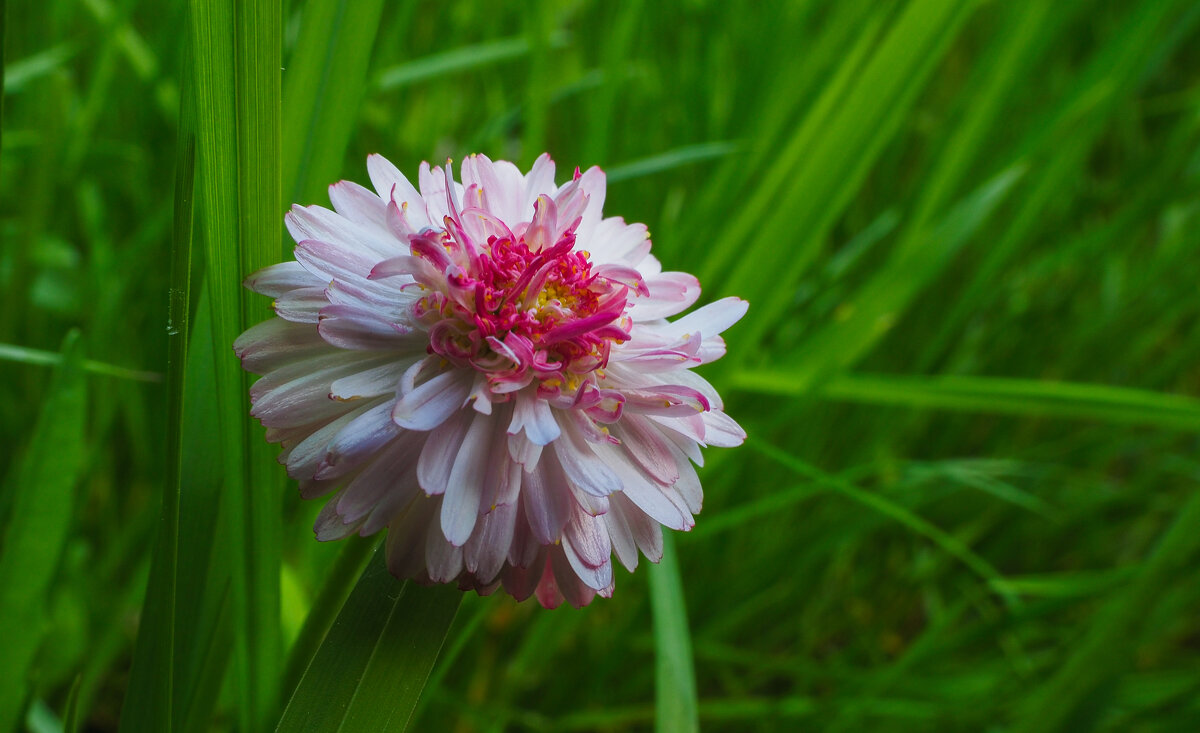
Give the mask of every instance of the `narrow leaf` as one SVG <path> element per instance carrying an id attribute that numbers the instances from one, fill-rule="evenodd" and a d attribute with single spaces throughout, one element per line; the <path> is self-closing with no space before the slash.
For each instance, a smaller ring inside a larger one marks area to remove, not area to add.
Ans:
<path id="1" fill-rule="evenodd" d="M 928 376 L 844 374 L 833 378 L 819 388 L 819 394 L 826 399 L 867 404 L 895 405 L 926 409 L 1095 420 L 1126 424 L 1138 424 L 1188 431 L 1200 431 L 1200 400 L 1191 397 L 1108 385 L 957 375 Z M 808 393 L 807 384 L 788 369 L 745 370 L 730 379 L 735 387 L 749 391 L 782 396 L 800 396 Z"/>
<path id="2" fill-rule="evenodd" d="M 22 718 L 22 711 L 31 692 L 29 669 L 45 632 L 47 594 L 54 581 L 62 551 L 75 514 L 76 485 L 84 465 L 84 431 L 87 402 L 79 331 L 71 331 L 63 342 L 62 363 L 58 366 L 29 443 L 7 486 L 14 487 L 9 525 L 5 529 L 0 550 L 0 650 L 0 681 L 0 730 L 13 730 Z"/>
<path id="3" fill-rule="evenodd" d="M 367 70 L 383 8 L 382 0 L 314 0 L 305 4 L 299 38 L 289 65 L 284 95 L 282 173 L 284 206 L 297 202 L 308 203 L 324 197 L 325 187 L 336 180 L 341 173 L 347 145 L 353 134 L 360 104 L 367 84 Z"/>
<path id="4" fill-rule="evenodd" d="M 680 733 L 699 730 L 696 685 L 686 607 L 673 536 L 669 533 L 664 533 L 663 559 L 649 570 L 649 577 L 655 646 L 655 681 L 656 699 L 655 710 L 656 730 L 660 733 Z"/>

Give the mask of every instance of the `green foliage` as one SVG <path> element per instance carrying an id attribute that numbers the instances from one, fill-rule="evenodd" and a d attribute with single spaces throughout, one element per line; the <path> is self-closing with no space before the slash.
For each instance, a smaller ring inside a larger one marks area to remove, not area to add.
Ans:
<path id="1" fill-rule="evenodd" d="M 278 733 L 313 733 L 367 730 L 388 733 L 405 730 L 463 594 L 451 585 L 424 591 L 410 581 L 399 584 L 387 571 L 383 552 L 376 552 L 307 668 L 278 725 Z"/>
<path id="2" fill-rule="evenodd" d="M 1200 7 L 1190 0 L 1018 3 L 941 0 L 796 0 L 755 6 L 702 0 L 498 4 L 321 0 L 288 2 L 0 1 L 4 64 L 0 151 L 0 423 L 11 450 L 0 453 L 0 729 L 110 731 L 402 730 L 516 730 L 1192 730 L 1200 726 L 1194 647 L 1200 628 L 1197 435 L 1200 427 L 1200 303 L 1195 280 L 1200 204 Z M 566 172 L 598 163 L 610 172 L 606 213 L 648 223 L 664 267 L 699 273 L 707 298 L 737 294 L 751 302 L 747 319 L 729 332 L 729 358 L 704 369 L 750 436 L 747 448 L 706 452 L 705 507 L 693 532 L 674 536 L 663 564 L 618 577 L 615 598 L 551 612 L 498 595 L 460 599 L 457 590 L 401 585 L 372 563 L 373 539 L 322 546 L 310 537 L 317 502 L 299 502 L 247 412 L 248 381 L 228 348 L 238 332 L 270 312 L 240 281 L 290 252 L 280 217 L 290 203 L 326 204 L 325 186 L 343 177 L 366 183 L 365 154 L 383 152 L 403 170 L 476 152 L 527 163 L 547 148 Z"/>
<path id="3" fill-rule="evenodd" d="M 78 500 L 77 483 L 86 463 L 85 421 L 87 404 L 80 333 L 72 330 L 63 342 L 62 357 L 20 461 L 5 485 L 27 489 L 13 494 L 0 550 L 0 650 L 0 675 L 11 683 L 0 686 L 0 729 L 13 729 L 42 671 L 34 665 L 35 653 L 49 629 L 46 624 L 50 587 L 77 512 Z"/>

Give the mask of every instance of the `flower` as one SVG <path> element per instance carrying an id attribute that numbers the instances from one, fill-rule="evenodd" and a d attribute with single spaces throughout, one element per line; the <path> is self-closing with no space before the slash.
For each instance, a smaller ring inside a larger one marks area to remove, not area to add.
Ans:
<path id="1" fill-rule="evenodd" d="M 652 254 L 646 226 L 601 216 L 606 176 L 596 166 L 557 187 L 553 161 L 543 154 L 525 175 L 514 164 L 471 155 L 461 165 L 462 184 L 453 180 L 451 168 L 420 166 L 419 191 L 385 158 L 373 154 L 366 165 L 375 192 L 346 180 L 329 187 L 334 210 L 296 205 L 286 217 L 297 259 L 263 269 L 247 278 L 246 287 L 274 298 L 276 317 L 248 329 L 233 345 L 246 370 L 263 375 L 251 388 L 252 413 L 283 448 L 280 459 L 306 499 L 332 493 L 314 525 L 320 541 L 387 529 L 387 566 L 396 577 L 450 583 L 488 594 L 500 584 L 519 601 L 534 593 L 550 609 L 565 599 L 577 608 L 614 590 L 612 554 L 632 572 L 641 553 L 656 563 L 662 555 L 662 527 L 690 530 L 703 496 L 693 463 L 702 464 L 701 445 L 738 446 L 746 434 L 724 411 L 716 390 L 690 368 L 722 357 L 726 347 L 719 334 L 743 316 L 747 303 L 727 297 L 670 322 L 699 298 L 699 283 L 691 274 L 664 271 Z"/>

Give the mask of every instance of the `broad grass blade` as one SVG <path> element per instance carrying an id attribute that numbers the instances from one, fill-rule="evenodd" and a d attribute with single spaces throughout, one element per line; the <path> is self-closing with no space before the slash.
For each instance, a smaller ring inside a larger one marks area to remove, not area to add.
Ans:
<path id="1" fill-rule="evenodd" d="M 387 572 L 384 552 L 378 550 L 350 595 L 292 697 L 277 728 L 278 733 L 316 733 L 367 730 L 383 733 L 405 730 L 463 596 L 454 586 L 419 587 L 416 583 L 399 581 Z"/>

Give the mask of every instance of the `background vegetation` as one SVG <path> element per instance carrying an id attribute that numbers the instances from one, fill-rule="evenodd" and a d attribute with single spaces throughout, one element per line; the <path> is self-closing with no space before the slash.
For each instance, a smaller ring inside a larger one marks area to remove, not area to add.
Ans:
<path id="1" fill-rule="evenodd" d="M 9 0 L 5 15 L 0 191 L 0 476 L 0 729 L 132 731 L 271 729 L 290 699 L 292 718 L 346 715 L 345 730 L 383 730 L 386 705 L 411 711 L 425 669 L 392 648 L 414 633 L 438 639 L 458 596 L 385 582 L 389 608 L 347 607 L 383 619 L 379 647 L 331 635 L 317 657 L 328 678 L 291 693 L 373 547 L 369 541 L 321 546 L 308 531 L 318 504 L 300 502 L 245 415 L 244 385 L 228 343 L 267 308 L 238 289 L 246 271 L 286 256 L 279 218 L 289 202 L 325 203 L 324 186 L 342 177 L 365 182 L 365 154 L 381 151 L 404 169 L 477 151 L 527 164 L 549 149 L 563 170 L 600 163 L 609 173 L 608 213 L 647 223 L 667 267 L 698 272 L 710 297 L 737 293 L 753 303 L 748 319 L 729 333 L 730 356 L 707 371 L 751 436 L 745 448 L 708 453 L 705 511 L 662 566 L 619 577 L 615 598 L 552 613 L 502 596 L 464 598 L 415 714 L 413 730 L 688 730 L 697 719 L 706 730 L 1200 730 L 1200 400 L 1200 6 L 1192 0 L 983 2 L 936 0 L 417 2 L 410 0 L 161 3 L 133 0 Z M 437 648 L 407 650 L 428 663 Z"/>

